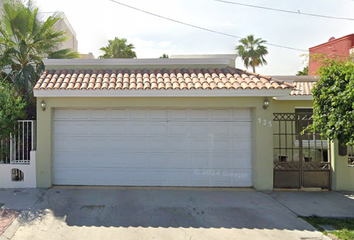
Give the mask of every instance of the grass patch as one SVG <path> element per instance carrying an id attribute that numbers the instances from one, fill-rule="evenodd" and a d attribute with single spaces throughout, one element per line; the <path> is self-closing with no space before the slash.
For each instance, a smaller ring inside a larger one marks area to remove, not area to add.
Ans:
<path id="1" fill-rule="evenodd" d="M 315 216 L 311 216 L 313 217 L 303 217 L 303 219 L 310 223 L 312 225 L 319 230 L 325 234 L 329 233 L 327 232 L 318 225 L 330 225 L 337 230 L 335 231 L 331 231 L 332 234 L 343 240 L 354 240 L 354 219 L 348 219 L 328 218 L 323 218 Z"/>

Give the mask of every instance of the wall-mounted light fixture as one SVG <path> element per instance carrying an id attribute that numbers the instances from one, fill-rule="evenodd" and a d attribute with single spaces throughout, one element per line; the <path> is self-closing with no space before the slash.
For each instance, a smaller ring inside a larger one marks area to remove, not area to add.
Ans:
<path id="1" fill-rule="evenodd" d="M 265 98 L 263 102 L 263 108 L 264 110 L 268 108 L 270 104 L 269 100 L 266 98 Z"/>
<path id="2" fill-rule="evenodd" d="M 43 99 L 40 104 L 42 111 L 45 111 L 46 109 L 46 104 Z"/>

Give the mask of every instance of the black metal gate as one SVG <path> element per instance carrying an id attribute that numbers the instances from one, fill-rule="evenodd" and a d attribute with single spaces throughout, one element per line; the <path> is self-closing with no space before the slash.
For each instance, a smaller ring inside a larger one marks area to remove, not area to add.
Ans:
<path id="1" fill-rule="evenodd" d="M 274 188 L 325 188 L 329 189 L 331 180 L 330 177 L 330 161 L 327 141 L 321 139 L 319 134 L 307 131 L 304 131 L 308 125 L 312 123 L 312 109 L 308 111 L 304 111 L 299 113 L 274 113 L 273 125 L 274 151 Z"/>

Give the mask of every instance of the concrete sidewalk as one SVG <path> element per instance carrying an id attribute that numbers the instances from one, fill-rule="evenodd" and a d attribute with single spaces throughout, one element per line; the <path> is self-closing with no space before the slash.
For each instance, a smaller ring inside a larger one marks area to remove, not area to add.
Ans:
<path id="1" fill-rule="evenodd" d="M 328 192 L 287 192 L 283 191 L 259 192 L 253 190 L 206 188 L 123 188 L 58 187 L 50 189 L 16 189 L 0 190 L 0 206 L 2 210 L 14 209 L 22 212 L 5 232 L 0 236 L 0 240 L 45 239 L 57 240 L 76 239 L 113 239 L 117 236 L 121 239 L 271 239 L 329 239 L 297 216 L 308 216 L 315 215 L 325 217 L 354 217 L 354 194 L 350 193 Z M 6 219 L 12 221 L 14 217 L 9 215 Z"/>
<path id="2" fill-rule="evenodd" d="M 29 209 L 38 201 L 39 201 L 48 190 L 49 189 L 35 189 L 31 188 L 33 189 L 0 189 L 0 208 L 4 209 L 19 210 L 19 211 Z"/>
<path id="3" fill-rule="evenodd" d="M 0 239 L 20 240 L 25 239 L 45 240 L 84 239 L 117 239 L 117 235 L 121 239 L 201 239 L 205 240 L 212 239 L 267 239 L 271 240 L 284 239 L 294 240 L 305 239 L 329 239 L 268 194 L 255 191 L 239 191 L 235 189 L 186 189 L 142 188 L 138 189 L 134 188 L 117 189 L 111 188 L 52 188 L 28 210 L 22 211 L 21 214 Z"/>
<path id="4" fill-rule="evenodd" d="M 328 192 L 311 192 L 297 191 L 293 192 L 275 191 L 266 193 L 271 197 L 292 211 L 299 216 L 310 216 L 315 215 L 321 217 L 351 218 L 354 218 L 354 193 Z"/>
<path id="5" fill-rule="evenodd" d="M 31 208 L 39 201 L 40 201 L 48 189 L 0 189 L 0 240 L 4 240 L 8 239 L 16 232 L 20 225 L 16 219 L 20 214 L 24 214 L 31 211 Z"/>

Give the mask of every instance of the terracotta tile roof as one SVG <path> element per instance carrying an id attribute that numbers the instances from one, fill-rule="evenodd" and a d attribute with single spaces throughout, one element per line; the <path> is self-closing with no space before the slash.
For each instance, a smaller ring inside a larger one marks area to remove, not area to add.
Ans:
<path id="1" fill-rule="evenodd" d="M 289 83 L 230 67 L 224 68 L 212 68 L 206 69 L 202 68 L 192 69 L 165 69 L 132 69 L 94 70 L 46 70 L 34 87 L 35 90 L 51 90 L 55 89 L 64 90 L 90 90 L 113 89 L 128 90 L 137 89 L 141 90 L 154 89 L 178 89 L 182 90 L 195 89 L 283 89 L 294 87 Z"/>
<path id="2" fill-rule="evenodd" d="M 316 81 L 295 81 L 293 82 L 294 86 L 294 87 L 290 94 L 291 95 L 308 96 L 312 95 L 311 91 L 313 88 Z"/>

